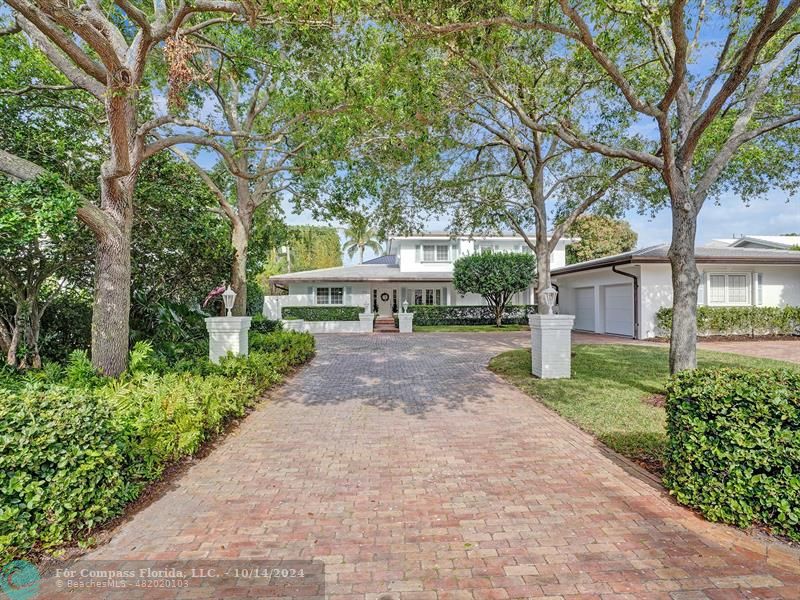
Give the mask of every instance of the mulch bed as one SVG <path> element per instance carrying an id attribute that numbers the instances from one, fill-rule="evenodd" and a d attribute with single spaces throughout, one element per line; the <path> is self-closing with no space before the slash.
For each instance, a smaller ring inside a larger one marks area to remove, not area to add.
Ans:
<path id="1" fill-rule="evenodd" d="M 749 335 L 710 335 L 704 336 L 698 335 L 697 342 L 741 342 L 764 341 L 792 341 L 800 343 L 800 336 L 790 335 L 757 335 L 753 336 Z M 668 343 L 671 339 L 667 337 L 655 337 L 652 341 Z"/>

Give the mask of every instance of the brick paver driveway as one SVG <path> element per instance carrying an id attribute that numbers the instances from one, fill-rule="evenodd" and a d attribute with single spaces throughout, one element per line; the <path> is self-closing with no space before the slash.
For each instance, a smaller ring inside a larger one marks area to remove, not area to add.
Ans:
<path id="1" fill-rule="evenodd" d="M 217 450 L 191 468 L 166 494 L 119 529 L 110 543 L 94 551 L 91 558 L 191 558 L 220 557 L 321 558 L 327 563 L 327 592 L 332 599 L 373 597 L 410 599 L 551 597 L 556 598 L 800 598 L 800 577 L 770 566 L 754 556 L 726 550 L 682 525 L 688 514 L 604 455 L 591 439 L 484 369 L 489 357 L 526 342 L 527 334 L 319 336 L 319 354 L 276 398 L 261 405 Z"/>

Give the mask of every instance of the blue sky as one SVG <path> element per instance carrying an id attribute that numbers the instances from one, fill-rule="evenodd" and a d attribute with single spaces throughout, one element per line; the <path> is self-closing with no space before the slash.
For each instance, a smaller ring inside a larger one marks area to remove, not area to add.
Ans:
<path id="1" fill-rule="evenodd" d="M 706 203 L 699 216 L 697 243 L 702 245 L 715 238 L 726 238 L 744 234 L 761 235 L 776 235 L 795 232 L 800 232 L 800 206 L 797 199 L 787 200 L 786 193 L 774 190 L 767 198 L 755 200 L 748 207 L 737 196 L 730 194 L 722 197 L 718 204 Z M 671 219 L 669 209 L 661 210 L 655 217 L 638 214 L 634 211 L 629 211 L 625 217 L 639 236 L 638 246 L 642 247 L 661 243 L 669 243 L 671 235 Z M 307 213 L 299 215 L 293 214 L 287 210 L 287 222 L 291 224 L 328 224 L 314 221 Z M 440 221 L 431 224 L 431 228 L 440 229 L 446 227 L 447 221 Z M 374 255 L 367 250 L 366 257 L 370 258 Z M 346 264 L 351 263 L 346 256 L 343 258 Z"/>

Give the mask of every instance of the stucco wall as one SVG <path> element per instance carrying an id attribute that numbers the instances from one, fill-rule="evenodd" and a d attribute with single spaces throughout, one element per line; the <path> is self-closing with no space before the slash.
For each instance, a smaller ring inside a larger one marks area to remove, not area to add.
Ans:
<path id="1" fill-rule="evenodd" d="M 707 304 L 705 285 L 708 273 L 745 273 L 750 275 L 753 283 L 750 295 L 752 305 L 771 306 L 800 305 L 800 268 L 794 266 L 736 265 L 699 264 L 702 282 L 699 294 L 699 305 Z M 656 314 L 661 307 L 669 307 L 672 303 L 671 266 L 666 263 L 619 266 L 618 270 L 639 275 L 640 325 L 640 337 L 644 339 L 666 334 L 657 329 Z M 575 314 L 575 288 L 595 287 L 595 331 L 603 333 L 604 329 L 601 287 L 605 285 L 631 283 L 630 279 L 612 272 L 610 267 L 585 272 L 558 276 L 554 279 L 559 288 L 559 309 L 563 314 Z M 761 274 L 761 291 L 758 293 L 758 274 Z"/>

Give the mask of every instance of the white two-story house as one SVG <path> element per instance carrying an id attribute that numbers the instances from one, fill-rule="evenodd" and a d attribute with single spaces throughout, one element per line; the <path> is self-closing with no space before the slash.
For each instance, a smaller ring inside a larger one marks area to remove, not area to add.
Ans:
<path id="1" fill-rule="evenodd" d="M 270 278 L 272 284 L 287 291 L 288 295 L 266 297 L 265 302 L 265 316 L 278 320 L 282 306 L 360 306 L 367 310 L 376 309 L 379 316 L 389 316 L 400 310 L 405 300 L 411 305 L 480 305 L 486 303 L 479 295 L 458 293 L 453 286 L 453 264 L 459 257 L 477 252 L 532 252 L 521 237 L 510 235 L 479 237 L 452 237 L 446 233 L 425 233 L 420 235 L 390 238 L 385 255 L 362 264 L 277 275 Z M 551 269 L 566 265 L 565 247 L 573 240 L 565 238 L 560 241 L 551 256 Z M 532 281 L 530 288 L 515 295 L 513 304 L 534 304 L 534 289 Z"/>

